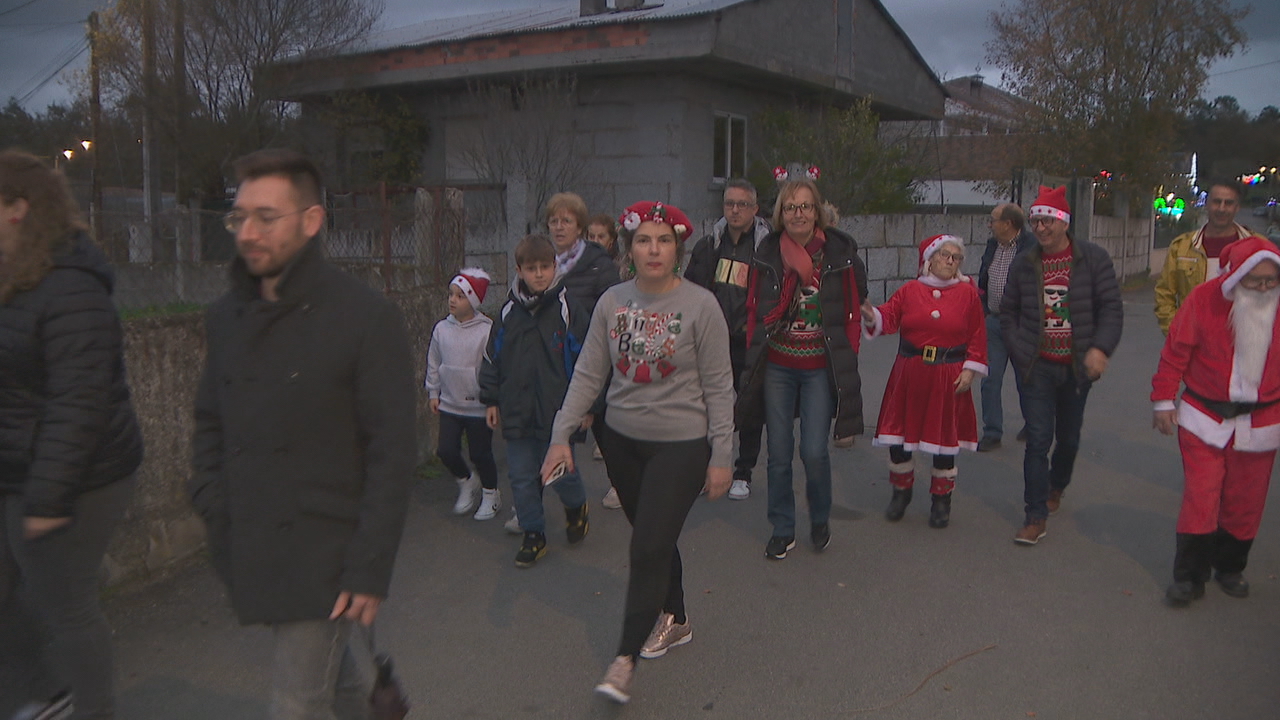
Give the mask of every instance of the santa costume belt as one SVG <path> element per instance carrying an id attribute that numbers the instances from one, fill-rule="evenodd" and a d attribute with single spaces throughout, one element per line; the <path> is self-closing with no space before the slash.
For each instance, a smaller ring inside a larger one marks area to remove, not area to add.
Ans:
<path id="1" fill-rule="evenodd" d="M 1280 403 L 1280 399 L 1263 402 L 1240 402 L 1211 400 L 1188 388 L 1184 388 L 1184 395 L 1189 395 L 1210 411 L 1224 419 L 1231 419 Z"/>
<path id="2" fill-rule="evenodd" d="M 929 345 L 919 348 L 904 340 L 900 339 L 899 350 L 899 355 L 905 357 L 921 357 L 924 363 L 928 365 L 956 363 L 965 361 L 967 354 L 967 345 L 962 345 L 950 347 L 941 347 Z"/>

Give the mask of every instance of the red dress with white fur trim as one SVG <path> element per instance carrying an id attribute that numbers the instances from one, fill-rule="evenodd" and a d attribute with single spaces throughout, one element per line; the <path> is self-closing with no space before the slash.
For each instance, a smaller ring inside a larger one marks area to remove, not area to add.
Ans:
<path id="1" fill-rule="evenodd" d="M 955 383 L 962 370 L 970 369 L 983 376 L 987 375 L 987 348 L 985 322 L 980 296 L 971 282 L 962 282 L 936 287 L 914 279 L 903 286 L 884 304 L 876 308 L 876 325 L 868 330 L 868 336 L 897 333 L 915 348 L 967 346 L 964 362 L 926 364 L 923 357 L 898 355 L 889 376 L 872 445 L 881 446 L 902 445 L 906 451 L 919 450 L 933 454 L 954 455 L 961 449 L 975 450 L 979 438 L 972 391 L 956 394 Z"/>

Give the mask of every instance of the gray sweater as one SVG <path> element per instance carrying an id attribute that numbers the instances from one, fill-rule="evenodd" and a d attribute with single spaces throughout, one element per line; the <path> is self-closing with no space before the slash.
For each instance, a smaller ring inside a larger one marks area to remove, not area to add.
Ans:
<path id="1" fill-rule="evenodd" d="M 711 444 L 711 467 L 731 468 L 734 395 L 726 321 L 713 294 L 691 282 L 683 281 L 671 291 L 658 295 L 642 293 L 631 280 L 607 289 L 596 305 L 584 345 L 574 369 L 573 378 L 554 423 L 551 444 L 565 444 L 602 389 L 612 367 L 613 373 L 607 393 L 607 424 L 617 433 L 642 441 L 671 442 L 707 438 Z"/>

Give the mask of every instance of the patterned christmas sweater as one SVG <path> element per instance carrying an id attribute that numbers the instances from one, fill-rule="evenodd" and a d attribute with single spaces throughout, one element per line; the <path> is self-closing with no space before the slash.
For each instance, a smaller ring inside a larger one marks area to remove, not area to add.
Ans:
<path id="1" fill-rule="evenodd" d="M 1073 357 L 1073 343 L 1072 324 L 1068 302 L 1072 256 L 1072 248 L 1069 244 L 1066 249 L 1056 254 L 1047 254 L 1042 257 L 1043 271 L 1043 332 L 1039 349 L 1040 358 L 1059 364 L 1071 364 Z"/>
<path id="2" fill-rule="evenodd" d="M 552 444 L 565 444 L 608 380 L 606 424 L 618 433 L 642 441 L 671 442 L 707 438 L 712 448 L 711 467 L 731 467 L 734 396 L 727 325 L 715 295 L 691 282 L 682 281 L 671 291 L 656 295 L 641 292 L 632 280 L 607 289 L 596 305 L 582 351 L 575 366 L 572 381 L 553 426 Z"/>
<path id="3" fill-rule="evenodd" d="M 785 367 L 804 370 L 826 368 L 826 349 L 819 292 L 821 277 L 819 267 L 815 267 L 811 280 L 802 288 L 797 289 L 798 305 L 795 317 L 786 330 L 769 339 L 768 350 L 768 361 Z"/>

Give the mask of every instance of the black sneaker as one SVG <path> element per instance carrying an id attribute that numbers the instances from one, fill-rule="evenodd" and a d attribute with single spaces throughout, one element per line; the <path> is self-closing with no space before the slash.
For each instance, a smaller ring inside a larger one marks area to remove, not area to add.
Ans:
<path id="1" fill-rule="evenodd" d="M 522 568 L 529 568 L 534 566 L 538 560 L 546 554 L 546 539 L 544 534 L 540 532 L 526 532 L 521 547 L 516 556 L 515 561 L 516 566 Z"/>
<path id="2" fill-rule="evenodd" d="M 773 536 L 766 545 L 765 556 L 770 559 L 777 560 L 786 559 L 788 551 L 795 547 L 795 543 L 794 536 Z"/>
<path id="3" fill-rule="evenodd" d="M 822 552 L 829 545 L 831 537 L 828 523 L 814 524 L 811 529 L 811 538 L 815 552 Z"/>
<path id="4" fill-rule="evenodd" d="M 566 536 L 569 544 L 573 545 L 581 542 L 589 532 L 588 511 L 586 502 L 582 506 L 575 508 L 566 508 Z"/>

